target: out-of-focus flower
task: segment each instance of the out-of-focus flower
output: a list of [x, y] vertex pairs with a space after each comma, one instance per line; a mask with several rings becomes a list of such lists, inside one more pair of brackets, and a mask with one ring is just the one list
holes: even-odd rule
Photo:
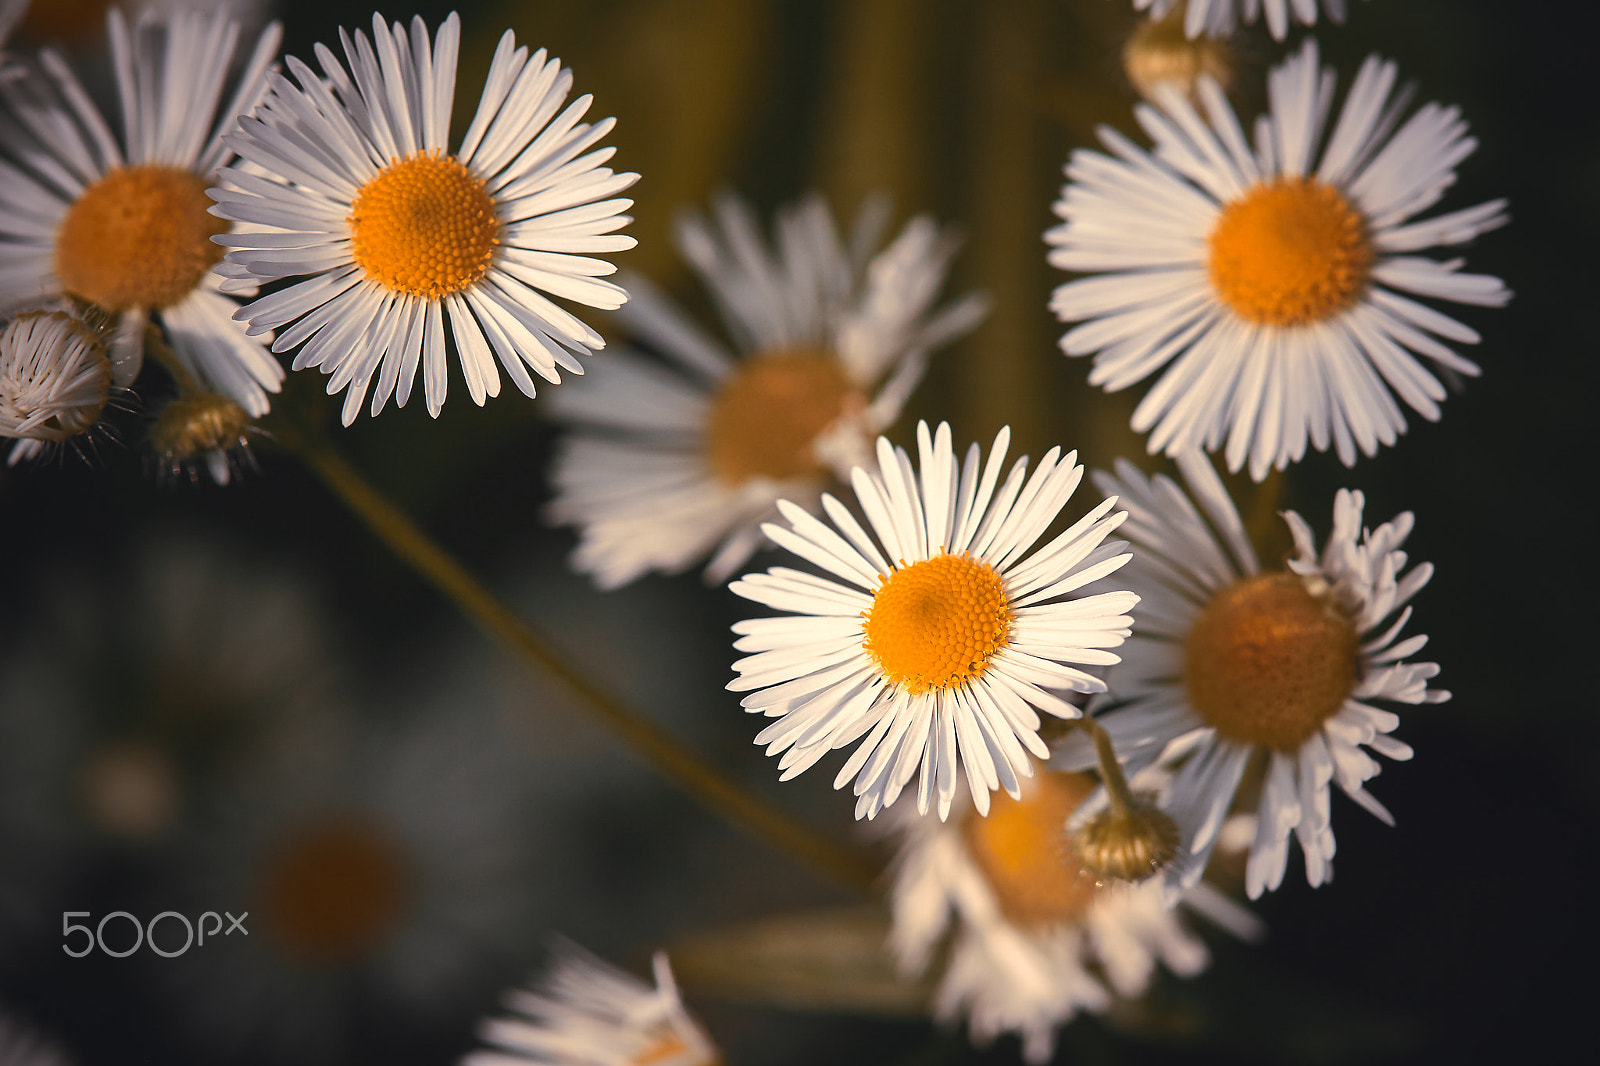
[[[1346, 16], [1347, 0], [1187, 0], [1182, 16], [1185, 33], [1191, 38], [1202, 35], [1224, 36], [1232, 33], [1238, 24], [1253, 24], [1264, 10], [1268, 27], [1273, 37], [1280, 41], [1284, 39], [1291, 19], [1307, 26], [1314, 25], [1319, 18], [1319, 8], [1324, 9], [1330, 20], [1341, 24]], [[1180, 5], [1181, 0], [1133, 0], [1134, 9], [1148, 12], [1152, 19], [1162, 19]]]
[[0, 1013], [0, 1066], [67, 1066], [72, 1061], [62, 1049], [3, 1013]]
[[1300, 842], [1312, 886], [1330, 879], [1333, 850], [1330, 783], [1387, 823], [1393, 818], [1362, 784], [1382, 768], [1363, 748], [1396, 759], [1410, 759], [1411, 748], [1390, 736], [1400, 718], [1370, 702], [1439, 703], [1450, 695], [1426, 685], [1439, 671], [1435, 663], [1405, 661], [1423, 648], [1426, 636], [1398, 637], [1411, 615], [1409, 602], [1433, 575], [1427, 562], [1408, 569], [1403, 544], [1414, 523], [1409, 511], [1370, 531], [1362, 527], [1362, 493], [1341, 490], [1335, 501], [1333, 529], [1319, 554], [1309, 527], [1295, 512], [1284, 512], [1297, 549], [1286, 570], [1263, 572], [1222, 483], [1204, 456], [1190, 455], [1181, 462], [1189, 494], [1164, 475], [1148, 479], [1128, 462], [1119, 463], [1115, 477], [1097, 472], [1095, 483], [1128, 507], [1127, 533], [1136, 555], [1120, 579], [1141, 595], [1136, 630], [1107, 679], [1116, 708], [1098, 716], [1132, 773], [1154, 763], [1176, 766], [1166, 810], [1179, 822], [1188, 859], [1173, 866], [1174, 877], [1191, 884], [1202, 870], [1251, 758], [1267, 760], [1246, 871], [1246, 888], [1252, 899], [1282, 883], [1291, 829]]
[[1081, 322], [1060, 341], [1068, 355], [1096, 354], [1090, 381], [1114, 392], [1167, 368], [1136, 409], [1132, 428], [1150, 432], [1149, 449], [1170, 454], [1224, 447], [1230, 470], [1247, 464], [1254, 478], [1331, 444], [1345, 464], [1394, 442], [1407, 425], [1395, 395], [1428, 420], [1437, 420], [1446, 389], [1424, 363], [1475, 376], [1479, 368], [1442, 342], [1475, 343], [1475, 331], [1401, 292], [1471, 304], [1501, 306], [1511, 295], [1498, 278], [1461, 273], [1462, 259], [1440, 261], [1411, 254], [1424, 249], [1461, 244], [1506, 222], [1505, 201], [1497, 200], [1419, 221], [1408, 221], [1437, 202], [1454, 180], [1454, 167], [1476, 147], [1457, 109], [1427, 103], [1396, 131], [1402, 100], [1391, 100], [1397, 67], [1371, 56], [1363, 65], [1329, 134], [1334, 75], [1320, 68], [1315, 42], [1311, 41], [1270, 75], [1271, 113], [1257, 124], [1253, 151], [1220, 89], [1206, 76], [1197, 85], [1205, 118], [1171, 85], [1156, 89], [1161, 109], [1140, 104], [1135, 113], [1156, 144], [1152, 155], [1108, 128], [1099, 135], [1116, 158], [1086, 149], [1073, 154], [1058, 213], [1065, 221], [1047, 234], [1054, 266], [1095, 275], [1060, 285], [1050, 304], [1062, 320]]
[[1170, 82], [1194, 102], [1199, 78], [1204, 73], [1226, 90], [1232, 83], [1235, 63], [1228, 41], [1208, 36], [1190, 37], [1184, 33], [1180, 16], [1144, 20], [1133, 30], [1123, 48], [1122, 55], [1124, 73], [1135, 90], [1145, 99], [1156, 100], [1156, 85]]
[[173, 399], [163, 406], [150, 427], [149, 440], [161, 473], [174, 479], [185, 478], [192, 482], [199, 481], [201, 469], [218, 485], [228, 485], [236, 466], [254, 461], [249, 449], [251, 437], [258, 431], [247, 412], [230, 398], [216, 393], [200, 393]]
[[628, 223], [629, 199], [609, 199], [638, 178], [603, 166], [615, 149], [597, 146], [615, 122], [580, 123], [593, 98], [583, 95], [562, 110], [573, 76], [542, 49], [530, 55], [509, 30], [500, 39], [476, 113], [455, 153], [447, 152], [461, 30], [452, 13], [432, 41], [420, 16], [407, 28], [373, 15], [373, 35], [341, 33], [346, 63], [319, 45], [320, 74], [292, 56], [286, 62], [299, 86], [276, 74], [261, 106], [226, 139], [243, 161], [222, 174], [215, 213], [251, 226], [218, 239], [230, 248], [221, 271], [242, 285], [302, 279], [239, 310], [254, 335], [287, 326], [272, 344], [278, 353], [299, 347], [293, 366], [323, 368], [330, 394], [346, 389], [343, 420], [353, 422], [371, 386], [374, 416], [391, 397], [404, 406], [420, 366], [429, 413], [437, 417], [447, 391], [446, 326], [454, 341], [469, 393], [477, 405], [500, 391], [496, 357], [523, 393], [535, 394], [529, 369], [556, 383], [559, 368], [584, 373], [574, 354], [604, 346], [598, 333], [542, 293], [612, 310], [628, 299], [622, 287], [598, 279], [616, 268], [590, 254], [626, 250], [636, 241], [613, 231]]
[[740, 677], [729, 683], [748, 711], [779, 719], [756, 736], [780, 761], [784, 779], [798, 775], [830, 751], [864, 738], [836, 777], [835, 788], [855, 779], [856, 817], [874, 817], [916, 776], [919, 810], [926, 813], [935, 798], [940, 819], [948, 815], [963, 768], [977, 811], [988, 812], [990, 791], [1001, 787], [1014, 797], [1034, 770], [1028, 753], [1046, 759], [1037, 710], [1068, 719], [1082, 713], [1060, 691], [1099, 692], [1105, 683], [1080, 667], [1117, 663], [1112, 652], [1128, 636], [1133, 594], [1118, 591], [1073, 598], [1078, 589], [1115, 571], [1129, 560], [1123, 542], [1105, 539], [1124, 519], [1107, 500], [1026, 559], [1022, 558], [1057, 517], [1083, 476], [1073, 453], [1048, 452], [1030, 479], [1022, 457], [1001, 482], [1010, 429], [998, 434], [985, 464], [975, 443], [958, 469], [947, 423], [934, 435], [918, 424], [919, 476], [906, 453], [879, 437], [877, 471], [855, 468], [851, 481], [877, 541], [829, 494], [821, 502], [838, 531], [786, 500], [778, 504], [790, 527], [768, 524], [763, 529], [774, 541], [843, 581], [779, 567], [734, 581], [733, 592], [794, 616], [741, 621], [735, 648], [753, 653], [733, 664]]
[[275, 23], [260, 36], [227, 97], [229, 68], [241, 35], [237, 24], [225, 16], [154, 10], [141, 14], [131, 29], [116, 9], [106, 17], [122, 115], [122, 137], [116, 137], [66, 62], [50, 49], [39, 54], [43, 75], [30, 71], [0, 81], [0, 99], [14, 117], [0, 151], [0, 305], [12, 308], [70, 296], [94, 304], [117, 318], [110, 352], [112, 384], [129, 385], [142, 366], [146, 326], [152, 317], [161, 324], [175, 359], [174, 376], [227, 396], [255, 417], [268, 411], [268, 393], [278, 391], [285, 372], [264, 346], [232, 318], [238, 304], [220, 290], [222, 278], [213, 271], [223, 252], [211, 239], [230, 225], [211, 214], [205, 187], [231, 155], [221, 135], [260, 96], [282, 32]]
[[716, 1047], [683, 1005], [665, 954], [658, 952], [653, 961], [655, 984], [651, 985], [571, 945], [564, 945], [542, 979], [530, 990], [515, 990], [506, 995], [506, 1004], [516, 1016], [490, 1019], [482, 1026], [482, 1038], [498, 1050], [479, 1050], [463, 1058], [461, 1066], [524, 1066], [531, 1063], [546, 1066], [718, 1066], [722, 1060]]
[[724, 318], [735, 352], [710, 337], [643, 280], [629, 280], [635, 298], [617, 316], [671, 363], [666, 368], [631, 351], [615, 352], [583, 383], [552, 398], [555, 415], [582, 427], [565, 440], [552, 475], [559, 493], [550, 508], [553, 519], [582, 528], [573, 564], [603, 587], [617, 587], [653, 570], [678, 572], [709, 556], [707, 580], [723, 581], [763, 543], [759, 524], [776, 517], [775, 502], [784, 497], [814, 510], [821, 489], [870, 458], [873, 439], [893, 422], [924, 372], [929, 352], [970, 330], [983, 311], [974, 295], [934, 309], [956, 243], [927, 217], [914, 218], [888, 246], [874, 254], [884, 219], [880, 204], [863, 211], [846, 245], [820, 199], [807, 199], [778, 213], [776, 247], [767, 247], [746, 204], [729, 197], [718, 204], [715, 225], [689, 217], [678, 227], [679, 248], [704, 280]]
[[38, 455], [46, 445], [89, 433], [97, 424], [113, 390], [111, 364], [104, 332], [69, 310], [22, 311], [0, 326], [0, 435], [15, 439], [8, 458], [10, 464]]
[[365, 730], [333, 715], [275, 736], [215, 803], [215, 818], [181, 843], [168, 893], [186, 897], [184, 913], [226, 909], [249, 912], [248, 934], [163, 963], [163, 979], [197, 1044], [221, 1057], [303, 1062], [351, 1062], [363, 1011], [374, 1006], [406, 1017], [420, 1034], [486, 990], [480, 986], [524, 951], [530, 934], [528, 901], [536, 890], [522, 837], [528, 812], [520, 766], [485, 716], [450, 711]]
[[[986, 818], [962, 802], [958, 817], [945, 822], [905, 810], [890, 812], [890, 828], [900, 839], [891, 894], [893, 921], [889, 943], [903, 972], [912, 977], [925, 971], [953, 926], [954, 935], [935, 999], [935, 1013], [942, 1021], [966, 1018], [974, 1041], [984, 1044], [1003, 1032], [1019, 1034], [1027, 1061], [1042, 1064], [1053, 1052], [1056, 1029], [1081, 1011], [1102, 1011], [1118, 996], [1138, 996], [1146, 990], [1158, 963], [1182, 977], [1198, 973], [1209, 960], [1203, 943], [1185, 929], [1160, 878], [1134, 883], [1100, 880], [1082, 867], [1066, 832], [1067, 821], [1097, 786], [1088, 776], [1043, 769], [1016, 800], [1000, 797]], [[1183, 901], [1241, 936], [1256, 933], [1255, 919], [1206, 884], [1198, 884]]]

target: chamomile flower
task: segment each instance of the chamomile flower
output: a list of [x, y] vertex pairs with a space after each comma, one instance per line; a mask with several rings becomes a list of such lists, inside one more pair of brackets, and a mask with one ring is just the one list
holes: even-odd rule
[[958, 470], [947, 424], [934, 435], [923, 422], [918, 426], [919, 477], [905, 452], [878, 438], [878, 470], [854, 469], [851, 484], [874, 532], [871, 537], [838, 501], [825, 493], [821, 504], [838, 531], [787, 500], [777, 504], [788, 525], [762, 527], [776, 543], [834, 575], [825, 578], [779, 566], [732, 582], [733, 592], [795, 616], [740, 621], [735, 648], [752, 654], [734, 663], [745, 709], [779, 719], [755, 738], [780, 760], [785, 780], [806, 770], [830, 750], [862, 740], [836, 777], [835, 788], [855, 778], [856, 816], [872, 818], [918, 776], [918, 809], [926, 813], [935, 799], [940, 818], [949, 814], [962, 768], [979, 814], [988, 812], [990, 791], [1001, 787], [1014, 797], [1034, 770], [1028, 754], [1047, 759], [1037, 711], [1071, 719], [1082, 713], [1060, 693], [1104, 691], [1104, 682], [1080, 667], [1114, 664], [1138, 597], [1124, 591], [1069, 597], [1129, 561], [1122, 542], [1105, 540], [1124, 518], [1109, 499], [1024, 560], [1081, 481], [1082, 467], [1052, 448], [1029, 478], [1025, 456], [1001, 479], [1010, 429], [1001, 430], [985, 463], [975, 443]]
[[49, 48], [38, 55], [42, 74], [28, 70], [0, 81], [0, 101], [12, 117], [0, 146], [0, 306], [15, 308], [73, 296], [116, 316], [110, 358], [113, 385], [128, 385], [142, 366], [146, 326], [152, 319], [161, 325], [175, 360], [174, 376], [229, 397], [255, 417], [265, 413], [283, 378], [282, 366], [232, 318], [238, 304], [221, 290], [222, 278], [213, 271], [223, 251], [211, 240], [230, 226], [210, 213], [206, 187], [231, 155], [220, 135], [259, 98], [282, 32], [275, 23], [262, 33], [236, 79], [228, 76], [242, 33], [226, 16], [155, 10], [141, 14], [131, 28], [115, 8], [106, 17], [122, 120], [119, 139], [64, 60]]
[[1479, 369], [1443, 342], [1476, 343], [1476, 331], [1405, 294], [1499, 307], [1510, 292], [1494, 277], [1461, 273], [1462, 259], [1439, 261], [1411, 253], [1463, 243], [1507, 221], [1503, 199], [1412, 222], [1454, 183], [1454, 168], [1476, 145], [1457, 109], [1427, 103], [1398, 129], [1404, 96], [1392, 99], [1396, 65], [1371, 57], [1364, 63], [1329, 134], [1334, 74], [1320, 69], [1314, 40], [1269, 76], [1270, 114], [1257, 122], [1253, 150], [1217, 84], [1203, 75], [1197, 84], [1205, 118], [1170, 85], [1155, 89], [1161, 108], [1139, 105], [1135, 115], [1156, 144], [1152, 155], [1109, 128], [1100, 137], [1116, 158], [1085, 149], [1074, 154], [1057, 212], [1065, 221], [1047, 234], [1052, 265], [1093, 275], [1059, 286], [1050, 304], [1063, 321], [1079, 322], [1060, 342], [1067, 355], [1096, 354], [1090, 381], [1114, 392], [1167, 368], [1135, 410], [1133, 429], [1150, 433], [1149, 448], [1170, 455], [1225, 446], [1230, 470], [1246, 465], [1256, 478], [1331, 444], [1346, 465], [1395, 441], [1407, 424], [1396, 397], [1428, 420], [1437, 420], [1446, 391], [1427, 364], [1470, 376]]
[[112, 392], [112, 371], [105, 335], [80, 316], [67, 310], [38, 310], [19, 313], [0, 326], [0, 435], [15, 439], [7, 461], [12, 464], [39, 454], [46, 445], [89, 433], [98, 423]]
[[524, 1066], [531, 1063], [547, 1066], [718, 1066], [721, 1054], [682, 1003], [665, 954], [658, 951], [653, 959], [654, 987], [573, 946], [566, 945], [534, 989], [512, 991], [505, 1003], [517, 1016], [489, 1020], [482, 1028], [482, 1039], [500, 1050], [479, 1050], [465, 1057], [462, 1066]]
[[564, 441], [552, 474], [558, 491], [551, 517], [582, 528], [572, 564], [604, 587], [621, 586], [652, 570], [678, 572], [708, 557], [707, 580], [723, 581], [763, 543], [760, 523], [776, 518], [775, 501], [785, 497], [813, 510], [821, 490], [870, 458], [873, 439], [893, 422], [924, 371], [928, 353], [972, 328], [983, 310], [975, 295], [934, 308], [956, 242], [926, 217], [914, 218], [887, 246], [875, 252], [884, 219], [880, 204], [863, 211], [847, 243], [842, 241], [824, 203], [813, 196], [778, 213], [775, 247], [767, 246], [747, 205], [731, 197], [718, 202], [714, 224], [688, 217], [678, 226], [678, 247], [700, 275], [722, 313], [733, 348], [710, 337], [643, 281], [630, 282], [633, 298], [617, 317], [669, 363], [665, 366], [626, 349], [611, 356], [586, 380], [552, 398], [555, 415], [580, 427]]
[[[1314, 25], [1319, 18], [1319, 8], [1324, 9], [1329, 19], [1337, 24], [1344, 21], [1347, 6], [1345, 0], [1188, 0], [1183, 16], [1185, 33], [1189, 36], [1225, 36], [1232, 33], [1237, 25], [1254, 23], [1264, 10], [1267, 24], [1274, 39], [1283, 41], [1291, 19], [1307, 26]], [[1178, 5], [1179, 0], [1134, 0], [1135, 10], [1148, 11], [1151, 19], [1162, 19]]]
[[[1041, 1064], [1052, 1055], [1057, 1028], [1081, 1011], [1101, 1012], [1114, 998], [1142, 995], [1159, 964], [1181, 976], [1193, 976], [1209, 962], [1205, 945], [1187, 929], [1159, 877], [1136, 883], [1100, 879], [1082, 867], [1066, 832], [1067, 821], [1097, 786], [1087, 775], [1043, 770], [1015, 800], [1000, 796], [986, 818], [963, 802], [956, 818], [943, 821], [901, 809], [890, 813], [891, 830], [899, 839], [891, 892], [892, 922], [889, 944], [900, 968], [909, 978], [923, 974], [953, 927], [954, 935], [935, 996], [934, 1015], [944, 1022], [966, 1017], [973, 1040], [985, 1044], [1003, 1032], [1019, 1034], [1027, 1061]], [[1202, 883], [1185, 896], [1185, 902], [1241, 936], [1257, 931], [1255, 919], [1212, 888]]]
[[583, 373], [574, 355], [604, 346], [597, 332], [543, 294], [610, 310], [622, 305], [628, 294], [600, 278], [616, 268], [590, 254], [626, 250], [635, 240], [612, 232], [628, 222], [629, 199], [609, 199], [638, 179], [602, 166], [615, 149], [596, 147], [615, 122], [580, 123], [592, 99], [584, 95], [563, 108], [573, 77], [542, 49], [532, 54], [506, 31], [494, 55], [477, 112], [455, 152], [447, 151], [459, 46], [459, 19], [452, 13], [432, 40], [420, 17], [408, 29], [374, 14], [372, 35], [341, 32], [345, 62], [319, 44], [320, 74], [292, 56], [285, 62], [298, 85], [276, 74], [260, 107], [227, 139], [242, 161], [223, 172], [215, 213], [252, 226], [218, 239], [229, 247], [223, 271], [246, 284], [301, 279], [239, 310], [254, 335], [281, 328], [272, 350], [297, 349], [294, 368], [319, 367], [329, 376], [328, 393], [345, 390], [343, 421], [352, 423], [371, 387], [374, 416], [391, 399], [404, 406], [420, 366], [429, 413], [437, 417], [447, 393], [446, 329], [454, 341], [469, 394], [478, 405], [500, 391], [497, 357], [512, 381], [529, 397], [536, 391], [528, 370], [557, 383], [560, 369]]
[[1142, 596], [1137, 629], [1107, 679], [1116, 707], [1098, 717], [1132, 771], [1155, 763], [1176, 766], [1167, 809], [1178, 823], [1190, 861], [1173, 864], [1174, 875], [1188, 882], [1199, 876], [1247, 768], [1254, 760], [1265, 764], [1255, 834], [1246, 865], [1246, 888], [1252, 899], [1280, 884], [1285, 871], [1291, 830], [1301, 843], [1309, 884], [1318, 886], [1332, 876], [1331, 783], [1389, 825], [1393, 817], [1363, 786], [1382, 768], [1364, 748], [1398, 761], [1411, 758], [1412, 749], [1389, 735], [1400, 719], [1373, 701], [1415, 704], [1443, 702], [1450, 694], [1426, 685], [1439, 669], [1432, 662], [1407, 662], [1427, 643], [1424, 635], [1398, 636], [1412, 615], [1409, 602], [1433, 575], [1430, 563], [1406, 569], [1405, 541], [1414, 523], [1409, 511], [1370, 531], [1362, 526], [1363, 494], [1341, 490], [1335, 499], [1333, 529], [1319, 554], [1310, 527], [1296, 512], [1283, 512], [1297, 550], [1283, 571], [1263, 571], [1221, 481], [1204, 456], [1190, 455], [1180, 462], [1190, 493], [1163, 475], [1148, 479], [1128, 462], [1119, 463], [1116, 475], [1095, 474], [1096, 485], [1127, 505], [1135, 559], [1120, 578]]

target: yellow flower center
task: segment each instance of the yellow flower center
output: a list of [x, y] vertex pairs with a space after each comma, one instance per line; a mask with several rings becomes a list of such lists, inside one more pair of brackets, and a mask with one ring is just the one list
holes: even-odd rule
[[393, 842], [377, 827], [355, 818], [340, 817], [304, 826], [281, 842], [262, 872], [263, 880], [259, 909], [268, 934], [285, 955], [308, 964], [329, 966], [350, 962], [368, 953], [389, 935], [402, 917], [409, 892], [405, 859]]
[[827, 352], [796, 350], [747, 359], [726, 380], [712, 401], [706, 432], [707, 459], [716, 478], [731, 487], [756, 477], [780, 480], [823, 475], [826, 471], [812, 447], [818, 436], [847, 411], [865, 404], [837, 359]]
[[1015, 923], [1030, 926], [1043, 926], [1074, 920], [1086, 912], [1099, 886], [1095, 877], [1083, 869], [1066, 830], [1067, 819], [1096, 786], [1087, 775], [1042, 771], [1018, 801], [1001, 792], [995, 795], [989, 816], [970, 815], [962, 826], [969, 852], [994, 892], [1002, 912]]
[[1341, 708], [1357, 680], [1359, 637], [1349, 619], [1309, 591], [1299, 576], [1282, 572], [1249, 577], [1216, 594], [1196, 619], [1186, 641], [1184, 679], [1191, 705], [1223, 738], [1293, 753]]
[[966, 682], [983, 674], [992, 656], [1005, 645], [1013, 616], [1001, 576], [993, 567], [965, 556], [943, 553], [890, 573], [875, 594], [872, 607], [865, 613], [863, 645], [890, 681], [917, 694]]
[[54, 266], [66, 292], [114, 311], [172, 306], [191, 293], [224, 253], [210, 238], [228, 231], [231, 223], [208, 213], [212, 202], [205, 194], [206, 182], [189, 171], [158, 164], [113, 169], [88, 187], [68, 209], [57, 231]]
[[421, 152], [390, 164], [358, 190], [347, 219], [350, 226], [354, 259], [367, 276], [394, 292], [432, 300], [460, 292], [484, 276], [491, 263], [500, 233], [494, 202], [485, 185], [456, 158]]
[[1334, 186], [1304, 177], [1288, 177], [1260, 183], [1224, 207], [1209, 238], [1209, 275], [1220, 299], [1246, 320], [1262, 325], [1295, 326], [1323, 320], [1352, 303], [1364, 289], [1373, 257], [1364, 219]]

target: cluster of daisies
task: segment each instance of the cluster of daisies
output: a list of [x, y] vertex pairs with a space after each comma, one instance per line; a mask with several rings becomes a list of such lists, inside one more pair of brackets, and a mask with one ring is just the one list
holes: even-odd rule
[[[408, 400], [419, 368], [430, 413], [445, 401], [452, 348], [475, 403], [499, 392], [501, 368], [528, 395], [604, 342], [556, 299], [610, 311], [635, 342], [552, 394], [548, 407], [568, 428], [553, 470], [552, 520], [578, 528], [574, 566], [604, 588], [699, 566], [720, 583], [765, 549], [799, 558], [733, 579], [730, 590], [775, 612], [738, 623], [732, 691], [766, 722], [755, 737], [789, 779], [841, 750], [834, 784], [897, 839], [889, 949], [908, 977], [938, 966], [935, 1014], [966, 1020], [975, 1039], [1018, 1033], [1029, 1060], [1045, 1060], [1063, 1021], [1144, 991], [1157, 967], [1192, 975], [1207, 961], [1186, 913], [1249, 937], [1257, 923], [1206, 875], [1231, 872], [1253, 899], [1283, 883], [1294, 838], [1312, 886], [1332, 877], [1331, 788], [1390, 821], [1366, 786], [1386, 759], [1409, 759], [1394, 708], [1443, 701], [1410, 614], [1433, 570], [1407, 558], [1410, 513], [1369, 526], [1360, 491], [1339, 492], [1326, 528], [1285, 510], [1291, 557], [1263, 560], [1210, 454], [1257, 482], [1319, 450], [1352, 465], [1406, 431], [1406, 409], [1434, 421], [1451, 380], [1479, 369], [1454, 349], [1479, 337], [1434, 304], [1503, 305], [1501, 281], [1420, 253], [1464, 244], [1507, 221], [1503, 200], [1432, 214], [1475, 145], [1457, 109], [1430, 103], [1409, 112], [1394, 63], [1368, 58], [1344, 92], [1308, 37], [1266, 76], [1268, 110], [1246, 131], [1219, 82], [1218, 38], [1263, 15], [1272, 36], [1347, 14], [1343, 0], [1134, 0], [1157, 21], [1142, 40], [1191, 49], [1133, 112], [1150, 146], [1109, 128], [1070, 159], [1048, 261], [1075, 276], [1052, 295], [1066, 355], [1094, 357], [1089, 382], [1114, 391], [1154, 378], [1132, 420], [1178, 473], [1149, 475], [1128, 461], [1090, 477], [1101, 498], [1068, 513], [1085, 475], [1073, 451], [1012, 459], [1008, 432], [959, 452], [949, 425], [918, 425], [912, 452], [886, 438], [933, 354], [979, 322], [981, 297], [941, 297], [956, 241], [925, 216], [888, 236], [884, 210], [870, 205], [846, 233], [815, 198], [779, 212], [770, 239], [750, 209], [732, 197], [681, 223], [677, 242], [723, 319], [719, 337], [640, 277], [608, 282], [634, 174], [616, 174], [560, 63], [503, 37], [462, 143], [448, 149], [459, 27], [374, 23], [277, 70], [275, 27], [245, 46], [226, 17], [109, 18], [123, 129], [115, 133], [62, 59], [47, 51], [1, 86], [0, 298], [16, 311], [0, 335], [0, 431], [17, 439], [13, 460], [98, 426], [104, 406], [169, 392], [148, 433], [167, 463], [208, 462], [216, 474], [285, 378], [278, 353], [327, 374], [346, 421]], [[477, 1062], [712, 1063], [720, 1054], [684, 1010], [663, 957], [652, 987], [573, 951], [487, 1031]]]

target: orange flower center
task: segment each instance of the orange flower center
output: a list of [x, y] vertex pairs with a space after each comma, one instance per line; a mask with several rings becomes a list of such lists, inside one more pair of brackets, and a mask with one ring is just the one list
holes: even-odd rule
[[994, 892], [1002, 912], [1015, 923], [1030, 926], [1049, 925], [1077, 919], [1088, 909], [1099, 886], [1094, 876], [1083, 869], [1073, 849], [1065, 826], [1069, 817], [1096, 786], [1088, 776], [1050, 771], [1041, 771], [1019, 801], [997, 792], [987, 818], [971, 814], [962, 826], [968, 849]]
[[1279, 572], [1244, 579], [1214, 596], [1193, 624], [1186, 642], [1183, 677], [1192, 707], [1224, 738], [1286, 752], [1295, 751], [1343, 706], [1357, 678], [1359, 642], [1354, 626], [1343, 614], [1311, 593], [1298, 575]]
[[706, 432], [707, 459], [718, 481], [733, 487], [755, 477], [780, 480], [819, 476], [827, 472], [812, 448], [817, 437], [845, 412], [865, 404], [836, 358], [825, 352], [799, 350], [757, 357], [743, 362], [721, 387], [711, 403]]
[[992, 656], [1005, 645], [1013, 615], [1000, 573], [986, 563], [944, 552], [890, 573], [876, 592], [872, 606], [865, 614], [863, 645], [890, 681], [916, 694], [965, 682], [983, 674]]
[[1364, 219], [1333, 185], [1302, 177], [1287, 177], [1259, 183], [1224, 207], [1209, 238], [1209, 275], [1220, 299], [1247, 321], [1263, 325], [1294, 326], [1320, 321], [1351, 304], [1365, 288], [1373, 255]]
[[330, 966], [355, 961], [381, 943], [401, 920], [409, 892], [405, 859], [394, 843], [378, 828], [357, 818], [339, 817], [305, 826], [285, 839], [265, 865], [259, 909], [271, 937], [284, 954], [308, 964]]
[[206, 182], [189, 171], [157, 164], [112, 169], [88, 187], [68, 209], [57, 231], [55, 252], [55, 268], [65, 291], [113, 311], [171, 306], [190, 294], [224, 253], [210, 238], [229, 230], [230, 223], [209, 213], [212, 202], [205, 194]]
[[501, 228], [487, 187], [454, 157], [421, 152], [390, 164], [358, 190], [348, 217], [355, 261], [368, 276], [394, 292], [434, 300], [459, 292], [481, 279], [491, 264]]

